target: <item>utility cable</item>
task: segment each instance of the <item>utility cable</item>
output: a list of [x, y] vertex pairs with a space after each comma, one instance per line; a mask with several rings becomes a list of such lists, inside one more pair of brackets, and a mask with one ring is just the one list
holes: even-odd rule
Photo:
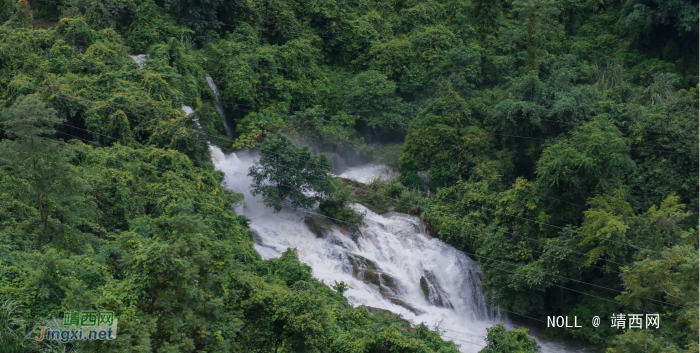
[[[643, 309], [632, 306], [619, 303], [583, 292], [582, 292], [548, 282], [544, 281], [540, 281], [546, 283], [572, 291], [614, 303], [618, 305], [632, 307], [636, 309], [643, 310]], [[516, 275], [523, 276], [523, 275], [509, 271], [503, 269], [489, 264], [480, 264], [483, 265], [493, 267]], [[0, 128], [0, 129], [11, 132], [16, 135], [27, 137], [26, 135], [19, 134], [13, 131], [8, 129]], [[323, 216], [332, 219], [338, 221], [347, 223], [347, 222], [331, 217]], [[64, 134], [83, 140], [86, 140], [75, 136], [65, 133]], [[201, 161], [189, 159], [196, 162], [202, 163]], [[464, 253], [470, 254], [476, 256], [480, 256], [466, 252]], [[234, 173], [240, 173], [235, 171], [229, 170]], [[107, 147], [97, 143], [95, 143], [103, 147]], [[544, 322], [544, 321], [532, 318], [532, 319]], [[226, 168], [220, 168], [218, 169], [228, 169]], [[524, 316], [526, 315], [518, 314]]]
[[[617, 290], [570, 278], [549, 273], [544, 271], [539, 271], [542, 273], [572, 281], [587, 284], [596, 287], [616, 292], [623, 293], [623, 291]], [[508, 264], [512, 266], [523, 268], [522, 266], [518, 266], [515, 264], [510, 263], [480, 255], [473, 254], [462, 250], [465, 253], [475, 256], [484, 258]], [[308, 212], [316, 215], [344, 223], [353, 224], [353, 223], [341, 220], [316, 213]], [[650, 298], [644, 297], [646, 299], [652, 300], [660, 303], [675, 306], [683, 309], [684, 307]], [[552, 283], [541, 280], [539, 281], [577, 292], [578, 291]], [[89, 142], [89, 140], [83, 139], [76, 136], [65, 133], [66, 132], [56, 131], [60, 133]], [[578, 292], [582, 294], [591, 296], [618, 304], [616, 302], [612, 301], [582, 292]], [[494, 267], [513, 274], [520, 275], [520, 274], [508, 271], [498, 267], [492, 266]], [[229, 171], [235, 174], [241, 174], [239, 172], [228, 169]], [[109, 137], [121, 141], [126, 143], [127, 142], [113, 137]], [[189, 158], [192, 160], [203, 164], [203, 162]], [[98, 143], [97, 144], [103, 147], [107, 147]], [[633, 306], [629, 306], [638, 309], [642, 309]], [[218, 167], [221, 169], [227, 169], [227, 168]], [[292, 186], [291, 184], [286, 186]]]
[[[440, 198], [464, 204], [471, 207], [476, 207], [497, 213], [525, 220], [571, 232], [581, 234], [598, 238], [604, 241], [606, 240], [634, 247], [641, 250], [646, 250], [658, 253], [661, 253], [659, 251], [643, 248], [632, 244], [609, 239], [576, 231], [574, 230], [567, 229], [547, 223], [519, 216], [506, 213], [477, 205], [473, 205], [455, 200], [450, 198], [434, 195], [433, 197]], [[176, 125], [159, 119], [151, 118], [122, 109], [105, 104], [105, 106], [111, 107], [138, 116], [140, 116], [146, 119], [151, 120], [180, 128], [191, 129], [180, 125]], [[233, 140], [214, 135], [209, 134], [205, 132], [200, 132], [193, 130], [199, 133], [221, 140], [228, 140], [233, 142]], [[259, 148], [261, 150], [280, 155], [280, 153]], [[431, 198], [431, 194], [415, 190]], [[73, 99], [63, 96], [64, 98], [80, 102], [79, 100]], [[413, 191], [401, 185], [399, 186], [407, 190]], [[184, 137], [193, 138], [186, 135], [180, 135]], [[316, 164], [311, 162], [305, 161], [307, 163]], [[63, 95], [55, 94], [59, 97]], [[299, 160], [293, 157], [291, 158]]]

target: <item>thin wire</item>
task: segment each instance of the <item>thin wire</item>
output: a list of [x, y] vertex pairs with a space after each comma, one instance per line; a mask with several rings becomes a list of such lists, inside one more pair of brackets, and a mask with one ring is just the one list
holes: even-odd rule
[[[607, 299], [596, 296], [583, 292], [572, 289], [546, 281], [540, 280], [540, 282], [546, 283], [551, 285], [582, 294], [596, 298], [623, 306], [631, 307], [646, 312], [646, 310], [631, 305], [627, 305], [623, 304]], [[530, 280], [530, 277], [503, 269], [489, 264], [480, 263], [480, 265], [485, 266], [493, 267], [500, 270], [516, 275], [524, 277]], [[0, 128], [0, 130], [9, 131], [16, 135], [28, 137], [26, 135], [20, 134], [8, 129]], [[331, 217], [318, 214], [317, 215], [331, 219], [346, 223], [350, 223]], [[63, 132], [57, 131], [66, 135], [71, 136], [85, 141], [89, 141]], [[228, 170], [233, 173], [238, 174], [240, 173], [226, 168], [219, 167], [219, 169], [224, 169]], [[201, 163], [207, 165], [200, 161], [193, 159], [189, 158], [190, 160]], [[476, 256], [480, 255], [473, 254], [463, 251], [464, 253]], [[102, 147], [107, 147], [101, 144], [96, 143]], [[532, 319], [544, 322], [544, 321], [532, 318]], [[524, 315], [518, 314], [526, 317], [528, 317]], [[118, 140], [120, 139], [114, 138]]]
[[448, 339], [450, 339], [455, 340], [463, 342], [468, 343], [479, 346], [485, 346], [485, 344], [476, 343], [471, 341], [468, 341], [461, 339], [445, 336], [441, 336]]
[[[471, 207], [476, 207], [517, 218], [556, 228], [594, 237], [610, 241], [617, 243], [629, 245], [641, 250], [646, 250], [661, 253], [658, 251], [644, 248], [631, 244], [587, 234], [570, 229], [566, 229], [561, 227], [523, 217], [502, 212], [485, 207], [476, 205], [473, 205], [437, 195], [432, 196], [441, 198], [464, 204]], [[112, 107], [144, 118], [180, 128], [191, 129], [180, 125], [174, 125], [163, 120], [159, 120], [154, 118], [149, 118], [142, 115], [131, 112], [125, 109], [118, 108], [105, 104], [105, 106]], [[217, 139], [226, 140], [233, 142], [235, 141], [227, 138], [223, 138], [219, 136], [212, 135], [204, 132], [203, 135], [211, 136]], [[284, 155], [277, 152], [259, 148], [260, 150], [265, 151], [279, 155]], [[71, 99], [60, 94], [56, 93], [56, 95], [71, 100], [80, 101], [75, 99]], [[402, 185], [399, 185], [403, 188], [410, 191], [409, 189]], [[307, 163], [319, 165], [316, 163], [305, 161]], [[193, 138], [186, 135], [180, 135], [184, 137]], [[427, 193], [428, 197], [432, 197], [430, 193]], [[427, 194], [422, 191], [417, 191], [423, 194]], [[291, 158], [299, 160], [298, 158], [293, 157]], [[194, 131], [200, 133], [196, 130], [193, 130]]]
[[[487, 207], [476, 205], [474, 205], [449, 198], [435, 194], [433, 197], [440, 198], [463, 204], [470, 207], [475, 207], [479, 208], [500, 214], [532, 222], [570, 232], [598, 238], [604, 241], [609, 241], [633, 247], [642, 250], [646, 250], [658, 253], [661, 251], [643, 248], [633, 244], [605, 238], [577, 231], [572, 229], [568, 229], [554, 225], [548, 223], [530, 219], [526, 217], [522, 217], [491, 209]], [[150, 120], [155, 120], [158, 122], [177, 127], [187, 129], [187, 127], [171, 124], [165, 121], [146, 117], [142, 115], [131, 112], [125, 109], [118, 109]], [[234, 142], [233, 140], [212, 135], [204, 132], [203, 135], [211, 136], [217, 139], [227, 140]], [[55, 95], [67, 99], [80, 102], [79, 100], [67, 98], [59, 93], [55, 93]], [[431, 198], [431, 194], [416, 190], [422, 194], [426, 194]], [[282, 154], [272, 151], [268, 152], [280, 155]], [[409, 189], [402, 185], [399, 185], [403, 188], [410, 191]], [[111, 105], [105, 104], [107, 106], [112, 107]], [[93, 105], [96, 103], [90, 101]], [[294, 159], [299, 159], [297, 158], [291, 157]], [[312, 162], [311, 164], [318, 164]], [[263, 149], [259, 150], [267, 151]], [[181, 135], [186, 137], [186, 135]]]
[[[511, 136], [509, 135], [502, 135], [505, 136]], [[185, 20], [189, 20], [191, 21], [193, 20], [187, 19]], [[602, 299], [604, 300], [606, 299], [600, 298], [598, 299]], [[512, 136], [515, 137], [519, 137], [517, 136]], [[327, 218], [331, 218], [333, 217], [329, 217]], [[341, 221], [341, 222], [343, 221], [339, 220], [337, 221]], [[85, 139], [80, 139], [83, 140]], [[562, 201], [564, 200], [559, 200]], [[319, 215], [322, 216], [324, 215]], [[650, 249], [645, 249], [648, 250]], [[674, 304], [669, 304], [672, 305]], [[70, 136], [72, 136], [71, 134]], [[76, 138], [78, 138], [77, 136]], [[565, 200], [564, 202], [566, 202]], [[477, 254], [476, 256], [478, 256]], [[585, 294], [584, 292], [583, 294]], [[541, 321], [540, 319], [539, 321]]]
[[476, 335], [469, 333], [463, 332], [449, 329], [443, 328], [440, 327], [439, 330], [444, 330], [453, 332], [457, 333], [464, 334], [480, 338], [484, 338], [485, 337], [480, 335]]
[[[578, 280], [566, 277], [539, 270], [540, 273], [546, 274], [557, 277], [573, 281], [575, 282], [587, 284], [592, 286], [620, 293], [626, 293], [622, 291], [602, 286], [583, 281]], [[472, 254], [465, 251], [465, 253], [472, 255], [476, 257], [480, 257], [499, 262], [503, 263], [523, 269], [526, 266], [517, 266], [516, 264], [488, 257], [481, 255]], [[668, 305], [669, 305], [685, 309], [685, 307], [670, 303], [646, 297], [642, 297], [642, 298]]]
[[[621, 291], [602, 286], [596, 285], [591, 283], [570, 278], [546, 272], [547, 271], [540, 271], [540, 273], [546, 274], [580, 283], [587, 284], [596, 287], [616, 292], [623, 293], [623, 291]], [[492, 260], [504, 263], [513, 266], [520, 268], [526, 268], [523, 266], [519, 266], [515, 264], [492, 258], [463, 251], [467, 254]], [[305, 211], [305, 212], [352, 225], [353, 223], [341, 220], [331, 217], [309, 211]], [[82, 130], [98, 134], [117, 140], [127, 143], [126, 141], [99, 133], [69, 125], [67, 125]], [[681, 308], [685, 307], [673, 304], [646, 297], [642, 298], [647, 299], [654, 301], [664, 304], [675, 306]], [[90, 142], [89, 140], [78, 137], [61, 131], [56, 131], [62, 134], [80, 139], [85, 141]], [[219, 167], [219, 169], [226, 169], [235, 174], [241, 173], [225, 168]], [[189, 158], [198, 162], [203, 164], [203, 162]], [[104, 145], [97, 143], [99, 146], [106, 147]], [[557, 285], [545, 281], [541, 282]], [[279, 184], [290, 186], [294, 186], [281, 183]], [[496, 267], [497, 268], [503, 270], [503, 269]], [[518, 273], [510, 272], [516, 274]], [[581, 292], [579, 293], [586, 294]]]

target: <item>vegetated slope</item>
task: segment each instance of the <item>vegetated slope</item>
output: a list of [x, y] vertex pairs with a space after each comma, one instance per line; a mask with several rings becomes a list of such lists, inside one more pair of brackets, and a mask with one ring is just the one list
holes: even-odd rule
[[[624, 331], [608, 327], [567, 332], [616, 351], [696, 350], [698, 161], [698, 40], [697, 3], [690, 1], [518, 1], [330, 2], [118, 1], [5, 2], [0, 7], [0, 98], [3, 104], [2, 195], [2, 298], [18, 300], [31, 320], [55, 317], [79, 301], [81, 307], [118, 305], [118, 315], [138, 318], [115, 349], [181, 351], [271, 347], [327, 347], [330, 341], [353, 346], [361, 335], [366, 350], [406, 345], [439, 345], [436, 335], [418, 330], [427, 339], [412, 341], [410, 334], [346, 306], [339, 296], [312, 280], [291, 254], [278, 262], [260, 263], [251, 248], [245, 224], [227, 209], [232, 197], [223, 192], [208, 160], [207, 140], [223, 147], [253, 147], [277, 130], [335, 153], [372, 155], [368, 142], [403, 142], [399, 166], [402, 184], [379, 186], [374, 191], [405, 200], [420, 210], [436, 235], [480, 256], [487, 286], [501, 307], [527, 316], [572, 315], [608, 317], [612, 313], [662, 312], [661, 329]], [[228, 139], [205, 78], [208, 72], [219, 86], [221, 102], [236, 139]], [[431, 178], [426, 186], [440, 197], [424, 199], [405, 190], [424, 187], [416, 172], [427, 171]], [[318, 333], [315, 324], [297, 325], [301, 317], [332, 322], [335, 328]], [[306, 287], [274, 266], [298, 268]], [[256, 286], [273, 285], [281, 294], [262, 299]], [[209, 264], [225, 261], [236, 264], [212, 275]], [[127, 56], [149, 54], [142, 68]], [[367, 330], [353, 335], [352, 315]], [[53, 113], [31, 111], [43, 101]], [[194, 116], [184, 116], [182, 104], [195, 108]], [[156, 262], [184, 268], [171, 272]], [[46, 144], [75, 140], [56, 149]], [[312, 307], [329, 313], [308, 316]], [[87, 264], [101, 273], [88, 276]]]
[[[252, 247], [252, 234], [244, 217], [235, 215], [229, 207], [241, 199], [238, 195], [224, 190], [220, 185], [223, 175], [210, 169], [197, 167], [181, 152], [153, 147], [114, 146], [96, 149], [78, 142], [58, 148], [53, 140], [35, 140], [33, 145], [49, 144], [42, 156], [27, 154], [21, 147], [29, 141], [2, 141], [3, 158], [14, 152], [15, 159], [3, 159], [0, 217], [2, 241], [0, 296], [17, 302], [28, 327], [10, 327], [21, 334], [34, 325], [45, 325], [50, 318], [62, 318], [62, 312], [94, 308], [114, 310], [119, 320], [119, 335], [115, 341], [80, 341], [72, 347], [84, 352], [103, 350], [117, 352], [212, 352], [327, 351], [387, 351], [395, 347], [417, 352], [457, 352], [452, 343], [443, 342], [435, 332], [422, 325], [409, 332], [391, 315], [371, 315], [363, 308], [351, 308], [342, 295], [312, 278], [308, 266], [301, 264], [291, 250], [278, 259], [263, 262]], [[44, 204], [45, 233], [37, 209], [39, 203]], [[33, 351], [32, 340], [23, 340], [26, 351]], [[9, 349], [9, 334], [4, 332], [4, 349]], [[34, 157], [49, 165], [34, 167]], [[60, 169], [62, 176], [53, 175]]]

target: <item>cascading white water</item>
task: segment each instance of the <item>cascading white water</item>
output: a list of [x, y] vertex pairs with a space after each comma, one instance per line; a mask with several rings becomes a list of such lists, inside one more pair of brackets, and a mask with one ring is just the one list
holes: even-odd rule
[[368, 164], [347, 169], [337, 176], [357, 181], [361, 183], [366, 184], [370, 182], [374, 179], [388, 180], [398, 176], [389, 167], [379, 164]]
[[189, 115], [193, 113], [195, 111], [189, 106], [183, 105], [181, 108], [182, 111], [187, 115]]
[[232, 136], [232, 134], [225, 117], [224, 111], [219, 99], [219, 92], [217, 87], [215, 83], [209, 74], [206, 75], [206, 80], [210, 89], [215, 95], [215, 107], [218, 112], [224, 117], [224, 124], [226, 129], [229, 136]]
[[130, 55], [130, 56], [135, 62], [139, 67], [143, 67], [145, 64], [146, 59], [147, 61], [148, 55], [149, 54], [139, 54], [137, 55]]
[[418, 217], [392, 212], [380, 216], [359, 204], [351, 206], [366, 215], [356, 243], [338, 227], [329, 228], [323, 238], [314, 234], [304, 222], [305, 214], [284, 208], [279, 214], [263, 205], [260, 198], [252, 196], [249, 191], [252, 180], [246, 173], [257, 158], [254, 154], [244, 153], [224, 155], [218, 147], [211, 147], [212, 159], [216, 167], [225, 173], [224, 188], [245, 194], [245, 206], [240, 206], [235, 210], [251, 218], [251, 228], [256, 234], [255, 248], [264, 259], [277, 257], [288, 248], [296, 248], [300, 260], [312, 267], [314, 277], [329, 285], [343, 280], [350, 288], [345, 294], [351, 304], [384, 309], [399, 314], [414, 324], [423, 322], [432, 327], [438, 324], [446, 339], [454, 339], [464, 352], [476, 352], [483, 348], [486, 329], [498, 321], [485, 305], [480, 285], [481, 270], [473, 260], [438, 239], [432, 239], [422, 231]]

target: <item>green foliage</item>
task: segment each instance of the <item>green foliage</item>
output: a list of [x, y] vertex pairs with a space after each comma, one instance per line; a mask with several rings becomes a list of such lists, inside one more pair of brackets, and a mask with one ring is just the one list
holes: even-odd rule
[[358, 150], [363, 151], [367, 149], [363, 142], [363, 139], [357, 137], [357, 133], [353, 128], [357, 117], [344, 112], [328, 117], [328, 120], [324, 108], [317, 106], [300, 111], [294, 112], [294, 116], [291, 119], [291, 127], [294, 134], [308, 141], [314, 141], [319, 145], [332, 150], [336, 149], [341, 150]]
[[348, 185], [344, 185], [337, 179], [331, 181], [331, 191], [328, 197], [319, 203], [319, 209], [321, 213], [339, 222], [341, 226], [347, 227], [355, 237], [364, 216], [348, 206], [349, 202], [353, 201], [352, 192], [352, 187]]
[[[693, 246], [685, 245], [679, 245], [666, 249], [657, 257], [649, 253], [643, 260], [636, 262], [631, 266], [623, 268], [622, 279], [627, 290], [622, 296], [622, 302], [639, 304], [642, 297], [663, 299], [680, 307], [673, 310], [676, 315], [675, 320], [669, 320], [665, 326], [654, 332], [628, 330], [625, 334], [617, 336], [608, 351], [612, 353], [623, 352], [690, 352], [698, 349], [696, 338], [698, 330], [698, 323], [696, 319], [698, 308], [698, 283], [696, 274], [698, 270], [698, 253]], [[685, 241], [696, 238], [697, 233], [684, 235]]]
[[140, 3], [129, 26], [129, 30], [125, 34], [125, 43], [138, 53], [143, 53], [147, 52], [151, 45], [160, 44], [167, 41], [171, 37], [178, 38], [182, 38], [194, 32], [185, 28], [177, 26], [175, 20], [170, 18], [167, 13], [151, 0], [147, 0]]
[[[399, 169], [406, 184], [417, 189], [422, 183], [416, 173], [420, 171], [427, 171], [430, 179], [428, 187], [432, 189], [449, 185], [462, 178], [467, 178], [481, 174], [482, 166], [492, 156], [498, 153], [495, 149], [492, 137], [485, 132], [471, 116], [471, 111], [466, 101], [456, 92], [452, 90], [446, 90], [428, 104], [410, 124], [399, 162]], [[501, 160], [495, 165], [490, 166], [497, 175], [509, 174], [507, 156], [502, 156]]]
[[630, 143], [613, 124], [601, 119], [596, 119], [582, 126], [574, 131], [570, 139], [556, 143], [546, 148], [538, 162], [537, 175], [542, 182], [551, 187], [564, 187], [584, 193], [589, 193], [595, 190], [605, 191], [609, 192], [614, 188], [619, 186], [624, 176], [634, 170], [635, 164], [629, 155], [630, 149]]
[[342, 295], [343, 293], [349, 289], [349, 287], [342, 281], [339, 283], [336, 281], [333, 282], [336, 284], [331, 287], [336, 290], [338, 293]]
[[69, 163], [66, 155], [56, 146], [61, 144], [48, 138], [56, 133], [55, 126], [61, 122], [55, 111], [42, 102], [38, 94], [22, 97], [3, 113], [2, 125], [9, 136], [15, 137], [15, 141], [6, 140], [1, 142], [0, 157], [0, 165], [5, 175], [2, 179], [6, 198], [3, 204], [9, 206], [18, 200], [28, 199], [36, 213], [26, 210], [19, 211], [34, 213], [32, 220], [25, 225], [25, 229], [33, 234], [33, 244], [26, 242], [17, 245], [40, 248], [45, 242], [54, 241], [63, 243], [66, 237], [81, 233], [80, 230], [62, 226], [61, 220], [69, 220], [78, 224], [86, 222], [94, 215], [94, 200], [86, 194], [89, 188], [81, 179]]
[[499, 324], [487, 330], [487, 346], [479, 352], [483, 353], [490, 352], [515, 353], [536, 353], [540, 351], [536, 340], [529, 337], [528, 330], [524, 328], [520, 328], [510, 331], [506, 331], [504, 324]]
[[17, 316], [21, 313], [18, 312], [18, 304], [16, 301], [6, 300], [0, 307], [0, 348], [3, 352], [12, 353], [20, 353], [29, 352], [36, 349], [36, 345], [23, 334], [20, 332], [24, 329], [23, 325], [25, 321], [18, 317]]
[[250, 168], [248, 175], [253, 177], [253, 183], [250, 188], [253, 195], [261, 194], [265, 205], [274, 208], [277, 213], [282, 209], [284, 199], [289, 201], [294, 208], [311, 208], [317, 201], [327, 198], [332, 189], [326, 174], [333, 168], [331, 162], [323, 155], [313, 156], [307, 145], [300, 149], [285, 136], [279, 133], [267, 137], [265, 141], [260, 148], [260, 160]]
[[[256, 188], [269, 205], [279, 209], [284, 198], [297, 207], [309, 207], [319, 200], [322, 213], [353, 223], [361, 219], [346, 203], [357, 200], [381, 212], [391, 209], [422, 216], [430, 233], [470, 253], [483, 264], [485, 290], [493, 293], [493, 305], [530, 315], [591, 315], [591, 306], [621, 313], [633, 304], [675, 317], [659, 331], [617, 332], [611, 329], [564, 331], [616, 352], [697, 350], [697, 275], [698, 163], [698, 38], [697, 5], [683, 0], [593, 1], [515, 1], [331, 2], [266, 0], [255, 2], [168, 0], [70, 0], [61, 6], [37, 1], [0, 1], [0, 253], [0, 300], [16, 299], [27, 322], [43, 322], [76, 305], [114, 309], [123, 318], [119, 341], [99, 346], [83, 342], [67, 348], [87, 351], [144, 352], [395, 351], [454, 352], [456, 348], [422, 325], [409, 332], [391, 314], [369, 314], [362, 308], [350, 308], [338, 293], [314, 280], [291, 252], [277, 260], [262, 262], [252, 248], [248, 221], [229, 209], [242, 198], [220, 188], [221, 174], [212, 170], [207, 142], [224, 147], [262, 148]], [[315, 149], [353, 158], [370, 158], [399, 167], [400, 179], [347, 188], [325, 178], [332, 165]], [[236, 141], [230, 141], [206, 79], [208, 73], [219, 86], [219, 100]], [[523, 335], [494, 330], [492, 336], [526, 345]], [[149, 54], [142, 68], [129, 55]], [[623, 290], [620, 296], [586, 283]], [[314, 148], [297, 148], [283, 134]], [[190, 105], [196, 113], [186, 117], [181, 106]], [[683, 305], [683, 310], [648, 298]]]
[[344, 111], [357, 116], [369, 127], [375, 129], [381, 128], [401, 131], [406, 124], [411, 114], [410, 110], [402, 100], [395, 95], [396, 89], [396, 84], [384, 75], [376, 71], [370, 70], [361, 73], [356, 76], [348, 83], [347, 94], [347, 98], [344, 105]]

